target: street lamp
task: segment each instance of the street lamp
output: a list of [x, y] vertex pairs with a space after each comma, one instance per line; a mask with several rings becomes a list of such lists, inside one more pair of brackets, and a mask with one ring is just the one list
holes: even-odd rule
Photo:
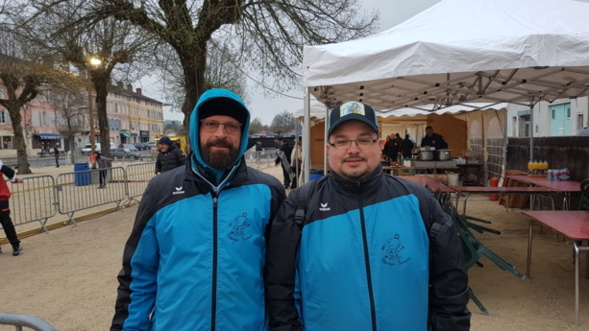
[[[85, 70], [87, 81], [88, 105], [88, 110], [90, 131], [90, 135], [89, 140], [91, 148], [91, 164], [91, 168], [94, 169], [96, 168], [96, 164], [93, 158], [95, 154], [95, 137], [94, 118], [93, 113], [92, 90], [92, 82], [90, 76], [89, 66], [85, 66]], [[96, 68], [102, 63], [100, 59], [94, 57], [89, 60], [89, 64], [92, 68]]]

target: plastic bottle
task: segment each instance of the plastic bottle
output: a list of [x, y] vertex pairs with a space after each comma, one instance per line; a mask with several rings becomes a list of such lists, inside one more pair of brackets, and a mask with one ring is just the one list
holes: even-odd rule
[[532, 167], [533, 161], [530, 159], [528, 163], [528, 172], [527, 170], [528, 176], [532, 176], [533, 175], [532, 171]]
[[548, 170], [549, 165], [547, 161], [545, 160], [543, 160], [540, 165], [540, 172], [539, 177], [541, 177], [545, 178]]

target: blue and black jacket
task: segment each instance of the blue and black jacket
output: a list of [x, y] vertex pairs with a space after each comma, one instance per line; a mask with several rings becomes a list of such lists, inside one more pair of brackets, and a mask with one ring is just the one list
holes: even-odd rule
[[[401, 330], [443, 330], [454, 331], [469, 330], [470, 314], [466, 307], [468, 300], [467, 268], [461, 244], [449, 217], [443, 211], [431, 193], [423, 187], [396, 177], [383, 174], [380, 166], [368, 179], [357, 182], [347, 181], [333, 173], [292, 192], [284, 203], [273, 223], [267, 253], [267, 299], [269, 307], [271, 330]], [[295, 222], [295, 215], [300, 208], [300, 199], [306, 200], [303, 228]], [[430, 232], [433, 223], [437, 223], [436, 232]]]
[[243, 157], [247, 143], [248, 125], [244, 125], [239, 156], [232, 166], [225, 170], [212, 169], [202, 161], [198, 145], [199, 122], [198, 118], [199, 106], [212, 98], [231, 98], [243, 105], [242, 101], [229, 90], [216, 89], [203, 93], [192, 114], [190, 141], [195, 152], [189, 156], [186, 164], [155, 177], [149, 184], [143, 196], [132, 232], [124, 249], [123, 266], [118, 278], [120, 284], [111, 330], [267, 330], [264, 295], [263, 274], [268, 226], [285, 196], [281, 183], [275, 178], [246, 166]]

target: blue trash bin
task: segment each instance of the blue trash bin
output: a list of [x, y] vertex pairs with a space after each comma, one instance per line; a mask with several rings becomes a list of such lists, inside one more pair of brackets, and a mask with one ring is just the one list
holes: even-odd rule
[[[83, 172], [81, 171], [88, 171], [89, 167], [88, 163], [77, 163], [75, 164], [74, 165], [74, 172], [76, 172], [74, 175], [74, 181], [76, 186], [80, 186], [89, 185], [90, 183], [91, 176], [90, 172]], [[76, 173], [78, 172], [82, 172], [82, 173]]]
[[323, 175], [323, 170], [319, 169], [311, 169], [310, 174], [310, 180], [316, 180], [322, 177]]

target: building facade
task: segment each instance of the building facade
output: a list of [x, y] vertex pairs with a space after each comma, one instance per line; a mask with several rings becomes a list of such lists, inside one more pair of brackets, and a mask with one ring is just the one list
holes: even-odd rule
[[[90, 129], [87, 103], [70, 106], [76, 111], [65, 110], [62, 104], [58, 103], [50, 91], [42, 92], [33, 100], [22, 107], [21, 112], [23, 130], [27, 149], [27, 155], [32, 156], [49, 154], [56, 146], [61, 151], [79, 150], [90, 141]], [[143, 95], [140, 88], [133, 90], [131, 85], [125, 86], [119, 84], [115, 86], [109, 86], [107, 101], [107, 112], [110, 141], [115, 144], [145, 142], [155, 139], [163, 134], [163, 103]], [[0, 105], [0, 158], [16, 158], [16, 150], [14, 146], [14, 134], [9, 112]], [[96, 112], [95, 95], [91, 94], [88, 99], [93, 103], [91, 107], [92, 111], [96, 140], [98, 143], [100, 134]], [[6, 91], [0, 85], [0, 98], [5, 98]], [[82, 90], [80, 95], [85, 95], [86, 91]]]
[[536, 104], [533, 108], [533, 113], [530, 112], [530, 108], [522, 105], [510, 104], [507, 109], [507, 137], [530, 137], [533, 132], [533, 137], [567, 136], [571, 136], [575, 135], [577, 131], [585, 127], [589, 126], [589, 102], [587, 97], [572, 99], [559, 99], [550, 103], [543, 101]]

